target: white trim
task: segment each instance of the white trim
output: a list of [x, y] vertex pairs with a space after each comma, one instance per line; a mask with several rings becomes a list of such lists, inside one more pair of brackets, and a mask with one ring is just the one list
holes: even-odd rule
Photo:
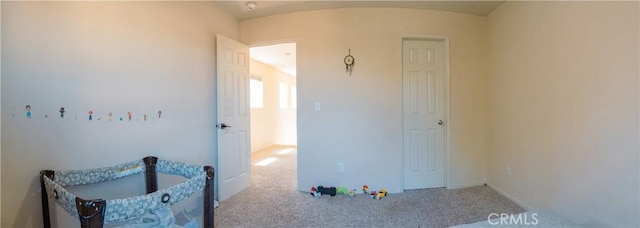
[[521, 207], [528, 211], [532, 211], [534, 210], [533, 207], [530, 206], [514, 197], [496, 186], [492, 184], [488, 183], [487, 182], [487, 186], [510, 200], [514, 202]]
[[[406, 39], [416, 39], [435, 40], [444, 42], [444, 57], [445, 63], [444, 86], [445, 106], [444, 110], [445, 126], [445, 139], [444, 152], [445, 156], [444, 167], [444, 188], [451, 189], [450, 171], [451, 167], [450, 157], [451, 139], [451, 122], [452, 122], [450, 114], [450, 57], [450, 47], [449, 36], [437, 35], [409, 34], [401, 34], [399, 41], [400, 49], [399, 47], [400, 66], [402, 66], [402, 59], [403, 41]], [[400, 67], [401, 70], [400, 75], [402, 75], [403, 67]], [[403, 180], [403, 191], [404, 189], [404, 177]], [[404, 163], [403, 168], [404, 170]]]
[[482, 186], [486, 184], [486, 181], [482, 181], [484, 182], [470, 183], [459, 185], [451, 186], [451, 185], [446, 188], [448, 189], [457, 189], [473, 187]]

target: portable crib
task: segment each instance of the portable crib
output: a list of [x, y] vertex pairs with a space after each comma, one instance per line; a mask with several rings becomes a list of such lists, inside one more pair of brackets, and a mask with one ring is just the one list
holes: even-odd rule
[[[214, 168], [210, 166], [201, 166], [189, 165], [184, 163], [160, 160], [156, 157], [149, 156], [139, 160], [115, 166], [95, 169], [62, 171], [44, 170], [40, 172], [43, 223], [45, 228], [51, 227], [49, 212], [49, 197], [53, 198], [60, 206], [74, 217], [78, 217], [82, 228], [101, 228], [105, 224], [130, 220], [142, 217], [151, 212], [168, 207], [185, 199], [200, 191], [203, 191], [204, 210], [203, 223], [205, 228], [214, 228]], [[145, 172], [146, 194], [122, 199], [105, 200], [101, 199], [83, 199], [67, 191], [64, 187], [71, 186], [91, 184], [113, 180], [136, 174]], [[157, 172], [166, 174], [179, 175], [189, 179], [184, 182], [158, 191]]]

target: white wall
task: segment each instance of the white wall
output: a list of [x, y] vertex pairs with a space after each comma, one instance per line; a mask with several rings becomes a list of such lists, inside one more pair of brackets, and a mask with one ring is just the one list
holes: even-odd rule
[[[485, 183], [485, 166], [487, 122], [486, 111], [486, 18], [461, 14], [424, 10], [400, 9], [337, 9], [294, 13], [249, 20], [241, 22], [241, 35], [243, 43], [252, 44], [277, 40], [296, 39], [298, 61], [297, 72], [298, 94], [298, 167], [299, 189], [307, 192], [310, 186], [321, 185], [348, 186], [354, 188], [367, 184], [374, 189], [386, 187], [391, 192], [403, 191], [402, 118], [401, 34], [443, 35], [451, 37], [451, 142], [451, 187]], [[346, 74], [343, 59], [348, 53], [348, 48], [357, 61], [351, 78]], [[337, 173], [337, 162], [344, 162], [345, 173]], [[321, 102], [321, 111], [314, 111], [314, 102]]]
[[296, 86], [296, 78], [280, 71], [273, 67], [252, 59], [250, 63], [250, 70], [252, 75], [258, 76], [263, 80], [264, 100], [264, 104], [263, 108], [251, 108], [251, 150], [254, 152], [276, 145], [297, 145], [297, 130], [296, 126], [297, 122], [296, 113], [296, 109], [291, 108], [281, 109], [279, 102], [279, 82], [286, 82], [289, 86], [289, 102], [292, 103], [290, 91], [291, 86]]
[[[506, 2], [488, 17], [492, 65], [489, 79], [490, 141], [488, 172], [488, 182], [531, 208], [553, 211], [581, 225], [590, 226], [640, 227], [639, 194], [640, 190], [639, 161], [639, 50], [639, 2]], [[506, 165], [511, 165], [511, 177], [506, 177]]]
[[[166, 159], [201, 165], [215, 165], [216, 125], [215, 34], [220, 33], [235, 39], [239, 37], [238, 21], [209, 2], [2, 2], [2, 165], [2, 227], [42, 227], [38, 171], [42, 169], [64, 170], [104, 167], [135, 160], [151, 154]], [[93, 189], [77, 192], [80, 197], [103, 197], [109, 199], [143, 194], [144, 182], [140, 177], [103, 185], [96, 185]], [[80, 224], [59, 207], [53, 215], [56, 227], [76, 227]], [[129, 111], [134, 113], [135, 121], [108, 121], [106, 115], [112, 111], [116, 118]], [[24, 108], [29, 103], [32, 107], [33, 119], [26, 119]], [[93, 110], [100, 121], [87, 119], [87, 110]], [[58, 111], [61, 106], [67, 110], [65, 119], [60, 119]], [[161, 119], [151, 119], [158, 110], [164, 111]], [[144, 113], [149, 114], [148, 121], [141, 120]]]

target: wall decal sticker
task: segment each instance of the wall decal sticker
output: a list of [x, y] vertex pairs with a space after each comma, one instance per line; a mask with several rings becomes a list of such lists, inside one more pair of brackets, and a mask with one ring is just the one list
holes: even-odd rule
[[31, 111], [31, 107], [30, 105], [26, 105], [25, 110], [26, 108], [26, 117], [29, 119], [31, 119], [31, 113], [30, 109]]
[[108, 114], [108, 121], [112, 121], [112, 114], [110, 111]]
[[161, 118], [162, 112], [160, 109], [158, 112], [158, 118]]
[[128, 120], [131, 121], [132, 119], [132, 113], [131, 112], [127, 112]]
[[90, 109], [88, 113], [89, 115], [89, 120], [93, 120], [93, 111], [91, 110]]
[[60, 113], [60, 118], [64, 118], [64, 113], [66, 112], [64, 108], [65, 107], [61, 107], [59, 111]]

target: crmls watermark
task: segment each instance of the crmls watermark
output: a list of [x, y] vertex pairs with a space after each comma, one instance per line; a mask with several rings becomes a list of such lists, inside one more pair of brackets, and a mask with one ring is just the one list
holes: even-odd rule
[[528, 214], [524, 213], [514, 215], [505, 213], [497, 214], [499, 213], [492, 213], [488, 216], [487, 221], [492, 225], [496, 225], [500, 224], [501, 225], [534, 225], [534, 226], [538, 224], [538, 213], [532, 213]]

